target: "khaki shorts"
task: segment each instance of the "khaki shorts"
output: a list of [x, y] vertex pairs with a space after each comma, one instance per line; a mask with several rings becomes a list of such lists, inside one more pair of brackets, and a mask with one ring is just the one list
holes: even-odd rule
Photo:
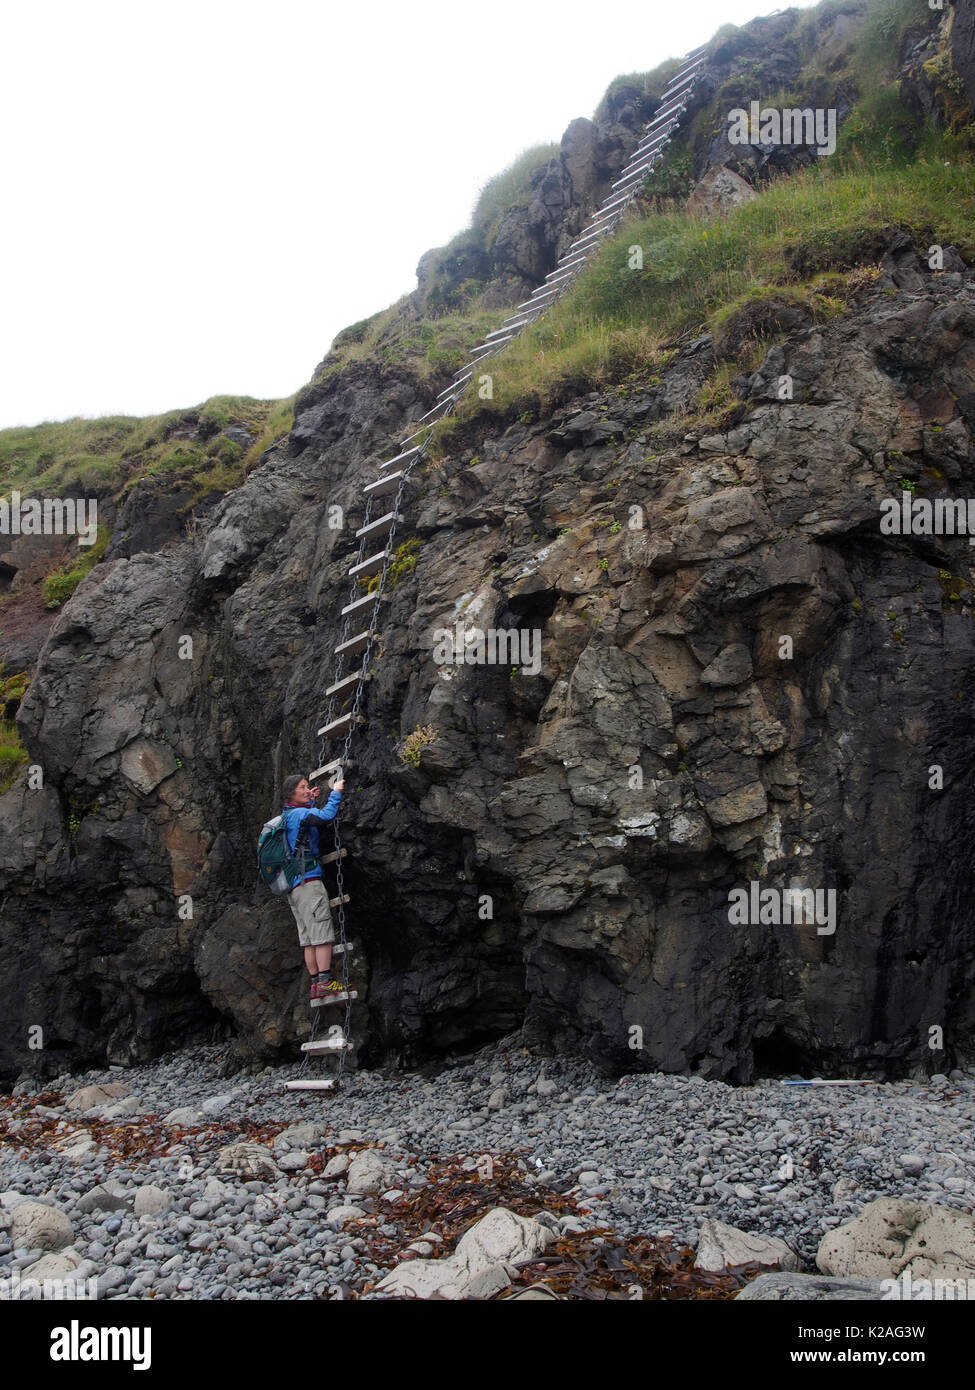
[[335, 940], [327, 891], [322, 879], [310, 879], [296, 886], [288, 895], [288, 901], [298, 927], [299, 944], [303, 947], [331, 944]]

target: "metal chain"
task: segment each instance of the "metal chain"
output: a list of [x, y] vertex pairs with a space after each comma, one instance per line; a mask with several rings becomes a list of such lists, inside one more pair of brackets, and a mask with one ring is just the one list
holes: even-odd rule
[[[435, 423], [453, 412], [461, 395], [474, 378], [473, 367], [501, 352], [506, 344], [501, 343], [471, 363], [470, 381], [460, 384], [433, 412], [435, 417], [408, 438], [426, 434], [401, 476], [393, 506], [393, 517], [384, 544], [384, 558], [372, 611], [348, 725], [338, 761], [340, 773], [343, 777], [348, 765], [350, 748], [359, 719], [359, 713], [378, 625], [379, 610], [383, 599], [402, 499], [408, 479], [415, 466], [424, 459], [432, 439]], [[349, 987], [349, 953], [346, 933], [343, 859], [339, 810], [333, 821], [337, 891], [338, 940], [335, 944], [341, 947], [343, 989], [346, 994], [343, 1029], [343, 1046], [340, 1052], [336, 1081], [340, 1081], [344, 1075], [351, 1024], [352, 1002]], [[608, 232], [614, 230], [640, 188], [639, 184], [628, 192], [611, 217], [603, 224]], [[537, 311], [528, 313], [519, 328], [519, 334], [543, 315], [549, 305], [538, 305]], [[322, 716], [322, 728], [334, 721], [336, 697], [333, 693]], [[575, 274], [557, 286], [551, 302], [556, 302], [575, 281]], [[343, 622], [340, 646], [351, 637], [352, 615], [348, 614]], [[319, 1033], [321, 1008], [315, 1008], [310, 1040], [315, 1041]], [[324, 766], [327, 752], [327, 738], [321, 736], [317, 766]], [[364, 561], [367, 537], [361, 536], [355, 565]], [[353, 604], [358, 593], [358, 579], [353, 576], [347, 604]], [[697, 80], [696, 76], [689, 86], [682, 105], [676, 114], [677, 120], [685, 110], [690, 94]], [[373, 498], [367, 497], [362, 529], [369, 525]], [[341, 679], [343, 660], [338, 656], [333, 685]], [[583, 253], [587, 258], [602, 246], [601, 238]], [[298, 1076], [304, 1075], [311, 1053], [305, 1052]], [[670, 143], [669, 135], [649, 167]]]

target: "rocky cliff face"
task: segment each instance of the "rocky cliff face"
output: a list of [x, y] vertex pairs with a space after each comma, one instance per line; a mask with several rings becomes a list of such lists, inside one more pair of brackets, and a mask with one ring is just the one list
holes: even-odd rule
[[[738, 387], [745, 406], [717, 432], [685, 431], [679, 418], [715, 365], [707, 335], [683, 343], [659, 381], [627, 394], [588, 394], [547, 417], [479, 425], [447, 461], [416, 473], [399, 536], [421, 539], [417, 565], [388, 592], [343, 812], [351, 925], [361, 956], [360, 1056], [407, 1063], [512, 1032], [626, 1067], [692, 1070], [736, 1081], [779, 1070], [899, 1072], [924, 1065], [934, 1025], [952, 1061], [969, 1054], [973, 1005], [968, 688], [975, 660], [975, 594], [967, 539], [881, 534], [880, 503], [905, 491], [975, 495], [975, 276], [950, 248], [939, 272], [896, 232], [878, 250], [884, 270], [839, 321], [797, 324]], [[306, 1027], [305, 986], [290, 911], [256, 886], [252, 847], [285, 773], [310, 766], [366, 483], [431, 392], [406, 368], [363, 359], [301, 394], [291, 437], [190, 534], [163, 529], [155, 548], [111, 550], [54, 620], [18, 720], [44, 785], [18, 784], [0, 800], [0, 978], [7, 1003], [0, 1031], [0, 1075], [101, 1057], [124, 1063], [229, 1027], [246, 1053], [291, 1053]], [[731, 925], [728, 892], [750, 884], [837, 892], [835, 933], [810, 925]], [[541, 672], [434, 662], [435, 631], [456, 625], [540, 634]], [[555, 211], [547, 247], [555, 254], [599, 180]], [[408, 734], [434, 729], [415, 766], [402, 755]], [[577, 128], [560, 178], [577, 190], [571, 161], [586, 142]], [[346, 524], [330, 530], [326, 509], [339, 505]], [[545, 272], [545, 256], [522, 269], [529, 280]], [[44, 1050], [31, 1051], [31, 1027], [44, 1029]]]

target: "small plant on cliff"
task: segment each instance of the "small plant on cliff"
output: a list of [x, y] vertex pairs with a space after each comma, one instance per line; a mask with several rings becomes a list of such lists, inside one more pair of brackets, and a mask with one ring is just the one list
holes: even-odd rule
[[419, 766], [421, 752], [424, 747], [429, 745], [436, 741], [437, 732], [433, 725], [420, 726], [407, 736], [400, 753], [400, 757], [402, 761], [414, 767]]
[[25, 671], [0, 679], [0, 748], [0, 794], [6, 792], [14, 781], [22, 765], [26, 762], [28, 754], [20, 738], [13, 716], [23, 697], [29, 683], [29, 677]]
[[[400, 580], [415, 571], [419, 551], [423, 544], [422, 538], [413, 537], [401, 544], [396, 550], [387, 570], [386, 588], [394, 588]], [[369, 593], [374, 592], [379, 586], [381, 575], [377, 574], [358, 581]]]
[[76, 563], [72, 566], [62, 565], [50, 572], [44, 581], [42, 591], [46, 609], [56, 609], [69, 599], [81, 581], [103, 556], [110, 540], [110, 533], [107, 527], [98, 526], [97, 538], [93, 545], [84, 549]]

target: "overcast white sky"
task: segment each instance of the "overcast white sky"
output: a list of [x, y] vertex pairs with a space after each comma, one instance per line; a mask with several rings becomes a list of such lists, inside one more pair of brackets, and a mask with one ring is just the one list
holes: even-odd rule
[[528, 146], [559, 138], [571, 118], [591, 115], [607, 85], [618, 73], [647, 70], [702, 43], [724, 22], [743, 23], [776, 7], [761, 0], [584, 0], [563, 3], [349, 0], [168, 0], [163, 6], [140, 0], [8, 0], [0, 13], [0, 47], [5, 59], [0, 104], [3, 210], [0, 225], [0, 427], [85, 415], [156, 413], [225, 393], [287, 397], [308, 379], [336, 332], [414, 289], [418, 257], [465, 227], [480, 186]]

